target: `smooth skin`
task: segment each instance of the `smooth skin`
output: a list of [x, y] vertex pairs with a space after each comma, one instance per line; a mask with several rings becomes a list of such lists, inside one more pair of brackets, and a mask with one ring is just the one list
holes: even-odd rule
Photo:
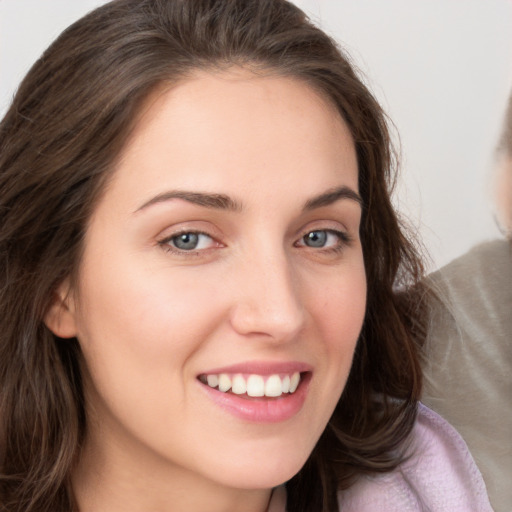
[[[64, 282], [45, 323], [60, 337], [77, 336], [83, 352], [88, 426], [85, 448], [73, 480], [81, 512], [265, 511], [272, 488], [288, 480], [301, 469], [326, 425], [345, 386], [365, 312], [366, 282], [359, 232], [361, 207], [358, 197], [358, 170], [353, 140], [343, 120], [329, 102], [298, 79], [253, 73], [246, 69], [236, 68], [217, 73], [199, 72], [176, 87], [163, 87], [151, 96], [88, 225], [76, 289]], [[213, 402], [197, 377], [215, 368], [254, 362], [302, 362], [311, 366], [311, 379], [304, 405], [295, 416], [280, 422], [249, 422], [237, 417]]]
[[509, 155], [505, 154], [500, 156], [498, 163], [498, 167], [495, 179], [495, 200], [497, 211], [497, 218], [499, 223], [506, 235], [510, 238], [512, 238], [512, 159]]

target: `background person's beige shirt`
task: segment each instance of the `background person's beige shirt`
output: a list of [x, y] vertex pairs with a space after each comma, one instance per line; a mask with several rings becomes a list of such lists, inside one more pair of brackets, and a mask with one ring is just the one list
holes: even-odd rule
[[429, 336], [425, 348], [425, 387], [422, 401], [450, 422], [464, 438], [484, 478], [491, 502], [496, 512], [512, 512], [512, 244], [503, 239], [478, 246], [431, 276], [429, 282], [439, 295], [439, 300], [435, 301], [432, 313]]

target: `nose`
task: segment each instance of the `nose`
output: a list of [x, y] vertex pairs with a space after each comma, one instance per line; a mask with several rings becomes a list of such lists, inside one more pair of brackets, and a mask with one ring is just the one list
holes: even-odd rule
[[253, 254], [251, 258], [247, 258], [241, 266], [240, 271], [236, 273], [237, 282], [235, 284], [237, 291], [230, 316], [231, 325], [235, 331], [244, 336], [257, 335], [266, 339], [281, 342], [293, 340], [304, 326], [305, 316], [305, 310], [300, 295], [300, 282], [285, 254], [263, 256], [259, 254]]

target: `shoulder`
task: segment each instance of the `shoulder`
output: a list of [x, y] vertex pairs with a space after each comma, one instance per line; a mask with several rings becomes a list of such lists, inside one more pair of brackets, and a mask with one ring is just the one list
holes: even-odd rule
[[434, 298], [431, 303], [430, 323], [428, 337], [425, 349], [429, 358], [445, 360], [450, 351], [460, 352], [462, 345], [466, 345], [471, 339], [470, 354], [464, 351], [463, 357], [480, 361], [482, 356], [486, 356], [490, 364], [501, 359], [495, 352], [507, 351], [512, 330], [512, 316], [510, 310], [512, 303], [512, 246], [507, 240], [495, 240], [478, 246], [433, 274], [426, 280], [426, 286], [434, 291]]
[[499, 305], [504, 297], [512, 298], [512, 292], [509, 285], [512, 279], [512, 244], [506, 240], [493, 240], [476, 246], [469, 251], [429, 276], [427, 283], [439, 294], [442, 301], [455, 301], [458, 305], [462, 304], [470, 308], [480, 303], [484, 303], [484, 309], [487, 304]]
[[512, 390], [510, 375], [512, 364], [512, 244], [505, 240], [498, 240], [479, 245], [429, 277], [429, 283], [437, 294], [432, 310], [428, 336], [422, 352], [424, 379], [423, 400], [455, 426], [464, 438], [477, 462], [487, 484], [493, 505], [501, 510], [507, 510], [512, 496], [512, 488], [509, 483], [512, 476], [512, 452], [509, 439], [512, 426], [512, 409], [503, 405], [509, 403]]
[[465, 273], [465, 281], [467, 281], [469, 276], [464, 272], [470, 268], [479, 270], [490, 275], [494, 274], [494, 265], [489, 265], [489, 261], [500, 266], [507, 267], [512, 264], [512, 248], [509, 240], [501, 239], [497, 239], [491, 241], [482, 243], [475, 246], [465, 253], [452, 261], [433, 274], [434, 275], [457, 279], [458, 278], [463, 278]]
[[339, 493], [340, 512], [374, 512], [378, 511], [391, 512], [492, 512], [482, 478], [463, 440], [453, 428], [437, 414], [420, 404], [417, 420], [410, 439], [409, 456], [396, 470], [381, 475], [363, 476], [349, 489]]
[[[509, 375], [512, 362], [512, 353], [510, 341], [512, 337], [512, 245], [504, 239], [480, 245], [431, 276], [428, 283], [435, 291], [437, 298], [433, 301], [427, 339], [423, 349], [423, 369], [425, 377], [424, 400], [447, 418], [459, 429], [466, 419], [485, 410], [499, 415], [511, 392]], [[468, 394], [472, 396], [472, 401], [464, 400]]]

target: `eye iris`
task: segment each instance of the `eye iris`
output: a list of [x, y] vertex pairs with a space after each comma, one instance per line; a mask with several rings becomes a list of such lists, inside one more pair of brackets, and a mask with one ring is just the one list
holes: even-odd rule
[[326, 243], [327, 239], [327, 233], [324, 231], [313, 231], [304, 236], [304, 242], [307, 246], [312, 247], [324, 247]]
[[199, 235], [196, 233], [182, 233], [172, 239], [173, 243], [178, 249], [187, 250], [192, 250], [196, 248], [198, 244], [199, 240]]

